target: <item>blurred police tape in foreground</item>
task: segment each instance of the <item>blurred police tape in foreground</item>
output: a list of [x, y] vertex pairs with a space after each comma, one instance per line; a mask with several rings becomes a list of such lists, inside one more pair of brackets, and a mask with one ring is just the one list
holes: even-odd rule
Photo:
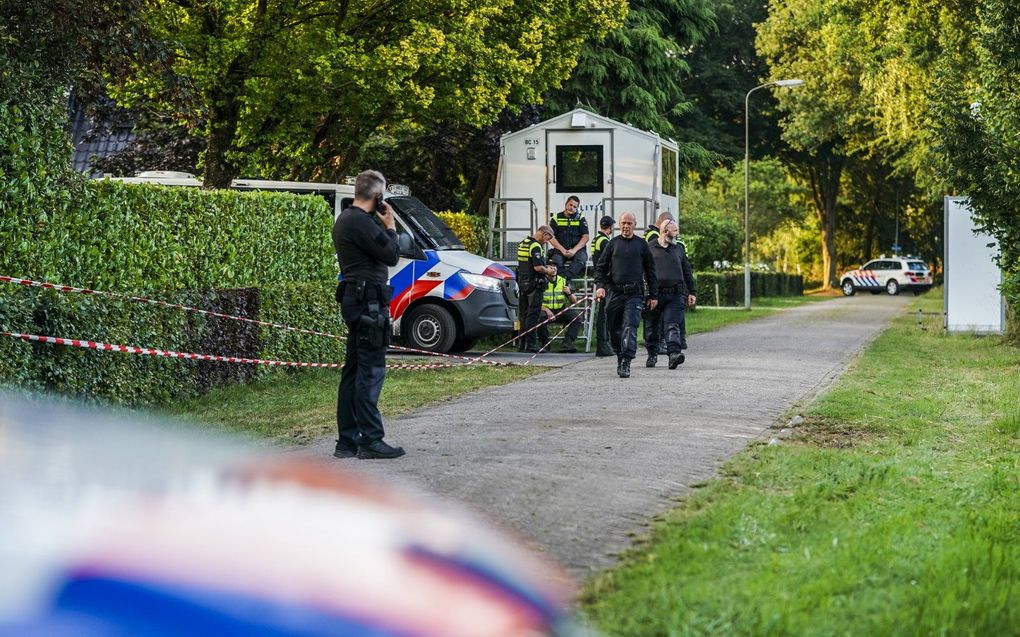
[[256, 453], [249, 447], [188, 429], [182, 425], [125, 412], [108, 412], [31, 396], [0, 394], [0, 635], [337, 635], [479, 637], [590, 634], [575, 622], [568, 606], [573, 593], [565, 573], [539, 560], [459, 509], [382, 486], [351, 470], [313, 460]]

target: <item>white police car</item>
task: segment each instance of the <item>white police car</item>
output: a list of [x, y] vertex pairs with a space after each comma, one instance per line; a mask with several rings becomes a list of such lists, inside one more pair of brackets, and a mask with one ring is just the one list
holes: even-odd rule
[[888, 257], [883, 255], [866, 263], [859, 269], [846, 272], [839, 278], [842, 291], [845, 296], [853, 296], [857, 290], [867, 290], [877, 294], [884, 290], [891, 295], [896, 295], [905, 290], [912, 291], [916, 294], [932, 288], [933, 282], [929, 266], [917, 257]]

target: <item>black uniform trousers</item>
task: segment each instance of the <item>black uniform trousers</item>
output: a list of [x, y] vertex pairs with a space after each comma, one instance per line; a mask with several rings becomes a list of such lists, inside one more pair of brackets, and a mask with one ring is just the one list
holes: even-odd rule
[[684, 348], [682, 327], [686, 306], [686, 295], [675, 293], [664, 293], [660, 288], [656, 309], [646, 311], [645, 322], [645, 347], [649, 354], [654, 354], [658, 352], [660, 342], [664, 339], [667, 353], [678, 353]]
[[[521, 320], [520, 335], [537, 326], [540, 321], [543, 298], [546, 287], [546, 277], [534, 277], [519, 280], [519, 308]], [[536, 331], [532, 331], [519, 341], [518, 347], [522, 350], [529, 344], [535, 343], [537, 339]]]
[[612, 349], [617, 355], [630, 359], [635, 358], [637, 349], [637, 332], [643, 308], [645, 304], [644, 295], [640, 284], [635, 284], [638, 290], [634, 292], [627, 292], [622, 289], [614, 289], [609, 292], [606, 305], [607, 329], [610, 335]]
[[557, 273], [569, 281], [579, 277], [584, 271], [587, 265], [587, 260], [588, 256], [586, 248], [581, 248], [568, 262], [562, 253], [554, 249], [549, 251], [548, 261], [557, 266]]
[[[360, 299], [349, 293], [341, 298], [341, 315], [348, 329], [345, 361], [341, 371], [341, 378], [338, 391], [337, 420], [340, 440], [353, 444], [368, 445], [384, 437], [383, 421], [377, 406], [385, 375], [386, 338], [381, 346], [375, 346], [361, 317], [369, 312], [369, 299]], [[388, 316], [388, 297], [379, 304], [379, 312]]]

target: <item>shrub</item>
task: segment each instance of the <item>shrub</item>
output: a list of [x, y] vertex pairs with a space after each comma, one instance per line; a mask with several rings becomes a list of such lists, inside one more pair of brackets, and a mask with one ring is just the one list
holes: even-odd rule
[[488, 220], [480, 216], [461, 212], [443, 211], [436, 213], [454, 232], [467, 251], [484, 256], [487, 249]]
[[[716, 303], [715, 286], [719, 285], [719, 303], [723, 306], [742, 306], [744, 301], [744, 272], [709, 272], [696, 272], [695, 277], [699, 294], [700, 305], [712, 305]], [[751, 272], [751, 287], [752, 297], [774, 296], [799, 296], [803, 294], [803, 279], [800, 275], [769, 272]]]
[[[268, 359], [313, 362], [338, 362], [342, 359], [343, 341], [125, 300], [25, 288], [0, 290], [0, 319], [14, 331], [187, 352]], [[0, 343], [0, 379], [16, 386], [48, 390], [87, 400], [136, 405], [164, 402], [201, 393], [216, 386], [253, 380], [279, 371], [273, 367], [177, 359], [81, 349], [67, 346], [30, 343], [5, 337]], [[178, 292], [161, 295], [161, 299], [194, 307], [344, 336], [345, 332], [331, 287], [318, 284], [281, 284], [264, 288]]]

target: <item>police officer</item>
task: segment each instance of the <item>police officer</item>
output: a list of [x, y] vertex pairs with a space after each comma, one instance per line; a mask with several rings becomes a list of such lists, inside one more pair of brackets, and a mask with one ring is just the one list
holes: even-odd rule
[[[660, 236], [660, 229], [663, 223], [668, 220], [673, 220], [673, 216], [670, 212], [666, 211], [659, 214], [654, 224], [650, 225], [644, 234], [644, 238], [648, 243], [650, 248], [656, 244]], [[648, 313], [644, 314], [644, 325], [645, 343], [646, 349], [648, 344], [648, 335], [657, 331], [664, 332], [664, 327], [661, 323], [657, 326], [650, 325], [648, 321]], [[660, 339], [658, 354], [666, 354], [665, 342]], [[650, 365], [646, 360], [646, 366], [653, 367], [655, 363], [653, 360]]]
[[[618, 356], [617, 374], [622, 378], [630, 377], [630, 362], [636, 356], [638, 326], [643, 308], [654, 309], [657, 303], [657, 281], [653, 259], [647, 242], [635, 234], [636, 219], [633, 213], [625, 212], [620, 218], [621, 235], [611, 239], [600, 259], [596, 274], [596, 300], [608, 297], [606, 311], [608, 328], [614, 349]], [[647, 297], [644, 297], [642, 279], [647, 283]]]
[[577, 277], [585, 268], [587, 264], [587, 251], [585, 247], [589, 238], [589, 231], [587, 222], [578, 211], [580, 203], [579, 197], [571, 195], [566, 201], [564, 211], [553, 216], [549, 224], [555, 234], [551, 241], [552, 247], [549, 254], [549, 259], [552, 264], [556, 265], [560, 273], [569, 280]]
[[658, 282], [658, 303], [656, 307], [648, 311], [645, 325], [647, 330], [645, 343], [648, 354], [646, 367], [655, 367], [659, 343], [664, 339], [669, 360], [669, 369], [674, 369], [685, 360], [682, 350], [686, 345], [682, 328], [687, 301], [694, 302], [693, 274], [690, 263], [681, 244], [677, 243], [678, 227], [673, 220], [665, 220], [662, 225], [660, 236], [650, 248], [655, 265]]
[[[594, 316], [597, 341], [596, 357], [603, 357], [613, 355], [608, 332], [606, 327], [605, 300], [596, 301]], [[612, 236], [613, 228], [615, 221], [611, 216], [606, 215], [600, 219], [600, 228], [592, 244], [592, 255], [593, 267], [597, 270], [600, 257]]]
[[394, 458], [404, 455], [403, 448], [391, 446], [384, 441], [383, 423], [377, 404], [385, 377], [385, 354], [390, 335], [389, 306], [392, 290], [387, 284], [388, 274], [387, 266], [396, 265], [399, 259], [399, 250], [392, 209], [382, 199], [386, 184], [383, 174], [369, 169], [356, 177], [354, 203], [340, 213], [333, 226], [332, 237], [343, 278], [337, 289], [337, 297], [348, 333], [345, 359], [338, 391], [337, 418], [339, 435], [333, 456], [343, 458], [356, 456], [363, 459]]
[[553, 231], [548, 225], [542, 225], [534, 233], [519, 244], [517, 252], [518, 265], [517, 276], [519, 291], [519, 313], [521, 324], [519, 333], [525, 337], [520, 341], [519, 348], [523, 351], [537, 353], [539, 349], [536, 332], [533, 328], [539, 324], [543, 296], [547, 282], [546, 275], [555, 271], [554, 266], [548, 266], [543, 257], [543, 245], [552, 239]]
[[[577, 308], [565, 309], [570, 305], [576, 304], [577, 301], [565, 278], [557, 273], [556, 266], [550, 266], [551, 272], [547, 274], [547, 284], [543, 297], [543, 305], [542, 309], [544, 318], [554, 323], [567, 325], [559, 353], [577, 353], [575, 342], [581, 327], [580, 312]], [[544, 344], [550, 341], [548, 323], [543, 323], [538, 330], [540, 342]]]

